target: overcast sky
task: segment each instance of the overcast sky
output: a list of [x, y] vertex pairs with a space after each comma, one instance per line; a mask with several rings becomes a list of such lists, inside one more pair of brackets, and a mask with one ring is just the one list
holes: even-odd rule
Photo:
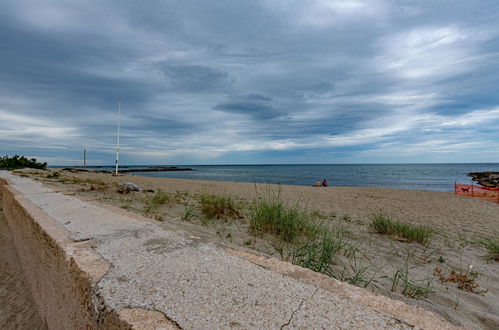
[[36, 157], [53, 165], [80, 164], [85, 147], [90, 165], [114, 163], [118, 100], [122, 100], [121, 162], [125, 164], [195, 164], [458, 162], [499, 162], [499, 1], [444, 1], [305, 0], [93, 1], [2, 0], [0, 4], [0, 154], [22, 154]]

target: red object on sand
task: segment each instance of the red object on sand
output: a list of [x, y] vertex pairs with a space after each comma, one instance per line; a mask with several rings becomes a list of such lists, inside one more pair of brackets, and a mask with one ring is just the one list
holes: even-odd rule
[[499, 188], [484, 187], [471, 184], [459, 184], [455, 183], [455, 194], [460, 195], [478, 198], [486, 200], [493, 202], [499, 203]]

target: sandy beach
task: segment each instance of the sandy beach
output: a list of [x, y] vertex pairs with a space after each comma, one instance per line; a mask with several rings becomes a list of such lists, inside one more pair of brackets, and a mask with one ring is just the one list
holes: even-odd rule
[[1, 269], [0, 274], [0, 329], [23, 329], [28, 330], [45, 329], [36, 309], [21, 268], [17, 254], [13, 244], [13, 240], [5, 219], [0, 208], [0, 265]]
[[[480, 243], [482, 239], [498, 237], [499, 233], [499, 204], [448, 193], [408, 190], [371, 188], [331, 187], [326, 188], [170, 179], [84, 172], [73, 173], [56, 170], [41, 171], [20, 171], [21, 174], [39, 180], [61, 192], [78, 195], [87, 200], [117, 206], [128, 212], [138, 213], [157, 221], [167, 228], [202, 235], [219, 244], [242, 250], [248, 250], [292, 262], [295, 246], [278, 241], [269, 235], [250, 233], [248, 220], [253, 202], [272, 196], [278, 198], [289, 208], [297, 208], [314, 215], [316, 221], [340, 234], [345, 246], [337, 254], [331, 269], [332, 276], [367, 289], [438, 313], [454, 324], [470, 328], [499, 329], [499, 262], [487, 258], [487, 251]], [[430, 226], [435, 232], [434, 236], [424, 244], [375, 233], [371, 225], [374, 214], [383, 214], [395, 221]], [[240, 205], [240, 214], [225, 219], [206, 219], [200, 211], [200, 198], [207, 195], [224, 196], [232, 199]], [[133, 182], [146, 192], [118, 193], [120, 182]], [[463, 289], [450, 279], [452, 274], [467, 276], [471, 285]], [[151, 200], [161, 191], [165, 197], [159, 205], [152, 205]], [[421, 291], [403, 290], [405, 284]]]

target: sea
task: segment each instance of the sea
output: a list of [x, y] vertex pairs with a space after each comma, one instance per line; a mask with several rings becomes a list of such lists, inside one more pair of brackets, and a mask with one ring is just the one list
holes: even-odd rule
[[[470, 172], [493, 171], [499, 171], [499, 163], [475, 163], [453, 164], [326, 164], [318, 165], [314, 164], [288, 165], [167, 165], [193, 169], [192, 171], [158, 172], [136, 172], [131, 174], [140, 176], [218, 181], [244, 182], [311, 186], [317, 181], [328, 180], [330, 186], [374, 187], [454, 192], [454, 183], [471, 183], [471, 178], [466, 174]], [[111, 170], [113, 166], [105, 166], [101, 167], [91, 167], [88, 169], [103, 170]], [[140, 166], [123, 166], [129, 168], [144, 168], [163, 165], [142, 165]]]

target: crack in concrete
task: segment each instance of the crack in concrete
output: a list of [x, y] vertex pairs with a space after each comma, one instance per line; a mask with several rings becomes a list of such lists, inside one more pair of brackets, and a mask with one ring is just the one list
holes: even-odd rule
[[303, 299], [300, 303], [299, 307], [295, 310], [292, 313], [288, 321], [280, 327], [281, 330], [288, 326], [289, 326], [293, 319], [296, 312], [300, 311], [303, 306], [305, 303], [306, 302], [312, 300], [315, 295], [320, 289], [321, 288], [317, 287], [312, 294], [308, 299]]
[[180, 325], [179, 323], [178, 323], [174, 320], [167, 316], [165, 312], [159, 311], [157, 312], [159, 312], [164, 315], [164, 316], [167, 321], [172, 323], [171, 325], [176, 329], [182, 330], [183, 329]]

